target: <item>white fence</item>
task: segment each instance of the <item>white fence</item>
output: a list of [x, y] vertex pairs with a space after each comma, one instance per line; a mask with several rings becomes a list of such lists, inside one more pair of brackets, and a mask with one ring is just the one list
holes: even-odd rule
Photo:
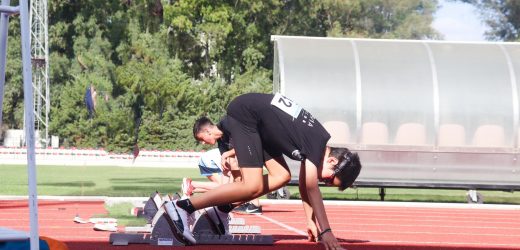
[[[54, 149], [50, 148], [44, 149], [36, 149], [36, 165], [55, 165], [78, 166], [111, 166], [134, 167], [170, 167], [174, 168], [187, 167], [197, 167], [198, 160], [203, 152], [167, 151], [155, 151], [141, 150], [138, 157], [134, 160], [133, 154], [117, 154], [108, 152], [103, 149]], [[0, 147], [0, 165], [5, 164], [14, 164], [27, 165], [27, 152], [26, 148], [10, 147]]]

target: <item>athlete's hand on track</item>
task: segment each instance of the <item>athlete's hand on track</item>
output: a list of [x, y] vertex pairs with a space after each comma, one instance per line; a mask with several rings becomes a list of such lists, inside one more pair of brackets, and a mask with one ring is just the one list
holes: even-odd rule
[[307, 227], [308, 241], [311, 242], [318, 242], [318, 230], [315, 222], [314, 221], [310, 221], [307, 223]]
[[326, 250], [345, 250], [345, 249], [341, 247], [338, 241], [331, 231], [327, 232], [321, 236], [321, 242], [325, 247]]

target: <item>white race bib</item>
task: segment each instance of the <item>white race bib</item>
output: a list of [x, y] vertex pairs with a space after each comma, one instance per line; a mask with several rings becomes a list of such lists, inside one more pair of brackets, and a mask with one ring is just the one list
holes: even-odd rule
[[291, 100], [277, 92], [271, 102], [271, 106], [272, 105], [278, 108], [291, 116], [295, 119], [297, 118], [302, 109], [300, 106]]

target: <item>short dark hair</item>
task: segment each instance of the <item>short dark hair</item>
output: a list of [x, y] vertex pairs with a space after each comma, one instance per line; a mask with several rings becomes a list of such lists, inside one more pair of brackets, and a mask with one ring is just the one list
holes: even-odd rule
[[212, 121], [208, 118], [206, 116], [202, 116], [196, 120], [193, 126], [193, 135], [196, 140], [198, 140], [197, 138], [197, 134], [199, 134], [202, 130], [203, 127], [209, 125], [213, 125]]
[[357, 153], [353, 153], [347, 148], [339, 148], [331, 147], [331, 151], [329, 155], [338, 159], [338, 163], [335, 168], [335, 171], [337, 171], [336, 176], [340, 181], [340, 185], [338, 188], [341, 192], [352, 185], [359, 175], [362, 167], [359, 157]]

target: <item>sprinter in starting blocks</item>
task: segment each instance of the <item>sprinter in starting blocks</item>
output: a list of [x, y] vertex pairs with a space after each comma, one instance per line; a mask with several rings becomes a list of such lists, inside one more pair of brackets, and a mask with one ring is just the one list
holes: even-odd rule
[[[222, 213], [214, 207], [200, 210], [193, 213], [188, 226], [189, 226], [197, 245], [219, 244], [230, 245], [238, 244], [245, 245], [272, 245], [274, 241], [272, 235], [261, 235], [261, 228], [258, 226], [246, 226], [245, 221], [241, 218], [230, 219], [228, 213]], [[144, 211], [148, 211], [148, 216], [156, 209], [155, 213], [151, 219], [149, 224], [143, 227], [126, 227], [124, 233], [112, 233], [109, 240], [111, 244], [116, 245], [141, 244], [148, 244], [162, 246], [180, 246], [191, 245], [192, 240], [188, 241], [184, 237], [180, 232], [184, 231], [183, 225], [177, 224], [174, 221], [171, 214], [175, 212], [171, 206], [171, 200], [179, 198], [166, 196], [164, 200], [157, 191], [152, 195], [145, 205]], [[168, 203], [170, 207], [166, 209], [164, 205], [168, 207]]]
[[[169, 200], [170, 201], [178, 198], [177, 194], [172, 197], [166, 194], [163, 198], [157, 191], [150, 195], [150, 197], [145, 203], [144, 207], [135, 207], [131, 210], [131, 214], [145, 218], [147, 222], [145, 226], [137, 227], [125, 227], [124, 232], [131, 233], [147, 233], [151, 232], [154, 224], [157, 220], [155, 217], [160, 209], [165, 200]], [[261, 234], [261, 228], [258, 226], [247, 226], [244, 218], [229, 217], [229, 230], [231, 234]], [[195, 221], [195, 219], [201, 214], [197, 211], [192, 217], [191, 221]]]

